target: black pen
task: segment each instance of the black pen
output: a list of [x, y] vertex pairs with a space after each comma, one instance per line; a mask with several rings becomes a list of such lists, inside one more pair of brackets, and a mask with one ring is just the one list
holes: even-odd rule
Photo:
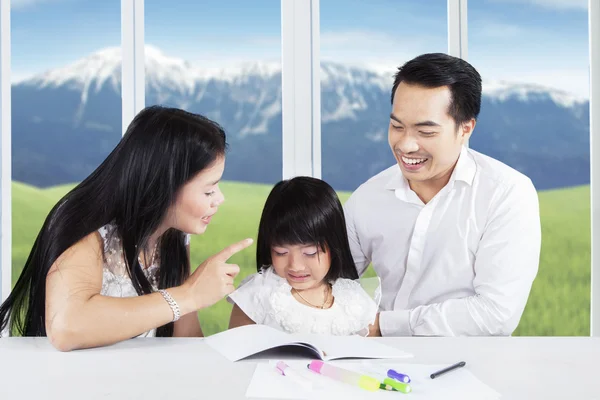
[[435, 379], [437, 377], [445, 373], [461, 367], [464, 367], [466, 364], [466, 362], [462, 361], [460, 362], [455, 364], [439, 371], [432, 373], [430, 376], [431, 379]]

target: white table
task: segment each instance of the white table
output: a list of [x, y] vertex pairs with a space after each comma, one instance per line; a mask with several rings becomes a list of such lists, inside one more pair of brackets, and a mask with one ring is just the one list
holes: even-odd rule
[[[126, 400], [243, 399], [257, 362], [266, 361], [254, 359], [231, 363], [206, 345], [202, 339], [139, 338], [108, 347], [64, 353], [56, 351], [45, 338], [2, 338], [0, 342], [0, 400], [45, 399], [122, 399]], [[400, 362], [427, 364], [467, 362], [467, 368], [481, 380], [502, 394], [504, 399], [600, 399], [600, 338], [581, 337], [577, 338], [474, 337], [470, 338], [390, 338], [374, 339], [412, 353], [416, 357]]]

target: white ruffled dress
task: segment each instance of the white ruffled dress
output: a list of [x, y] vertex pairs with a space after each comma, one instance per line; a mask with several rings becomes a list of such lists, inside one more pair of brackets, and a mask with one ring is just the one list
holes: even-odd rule
[[333, 305], [327, 309], [318, 309], [301, 303], [294, 298], [291, 292], [292, 288], [286, 279], [277, 275], [273, 269], [269, 267], [247, 277], [243, 280], [238, 289], [228, 296], [228, 301], [235, 304], [251, 319], [258, 324], [263, 324], [290, 333], [302, 333], [325, 334], [340, 336], [357, 335], [366, 336], [368, 332], [368, 326], [374, 322], [378, 310], [381, 297], [381, 287], [379, 278], [368, 278], [360, 280], [338, 279], [332, 285], [332, 292], [334, 299]]

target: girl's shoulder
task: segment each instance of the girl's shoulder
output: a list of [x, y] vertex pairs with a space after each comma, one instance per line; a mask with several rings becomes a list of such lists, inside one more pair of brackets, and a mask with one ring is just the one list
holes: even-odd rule
[[381, 283], [380, 278], [375, 277], [373, 278], [364, 278], [356, 280], [341, 278], [337, 279], [332, 285], [332, 291], [336, 302], [341, 305], [359, 305], [368, 308], [372, 308], [373, 302], [378, 308], [381, 300]]
[[264, 268], [260, 271], [249, 275], [243, 279], [236, 290], [227, 297], [227, 301], [232, 304], [236, 304], [244, 313], [256, 323], [262, 323], [269, 312], [271, 307], [270, 297], [275, 292], [281, 289], [287, 282], [285, 279], [281, 278], [270, 268]]
[[332, 285], [332, 290], [337, 307], [342, 317], [336, 320], [333, 327], [336, 334], [357, 334], [365, 337], [369, 332], [368, 326], [373, 323], [376, 317], [381, 299], [380, 278], [366, 278], [355, 280], [339, 278]]

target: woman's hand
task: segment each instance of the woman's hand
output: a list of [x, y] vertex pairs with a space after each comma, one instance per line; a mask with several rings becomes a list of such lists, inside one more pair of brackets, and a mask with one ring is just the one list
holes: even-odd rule
[[193, 310], [184, 310], [189, 312], [194, 311], [208, 307], [214, 304], [235, 290], [233, 282], [240, 270], [239, 266], [235, 264], [228, 264], [227, 260], [253, 243], [253, 239], [246, 239], [237, 243], [230, 245], [218, 253], [210, 257], [201, 264], [181, 287], [184, 288]]

